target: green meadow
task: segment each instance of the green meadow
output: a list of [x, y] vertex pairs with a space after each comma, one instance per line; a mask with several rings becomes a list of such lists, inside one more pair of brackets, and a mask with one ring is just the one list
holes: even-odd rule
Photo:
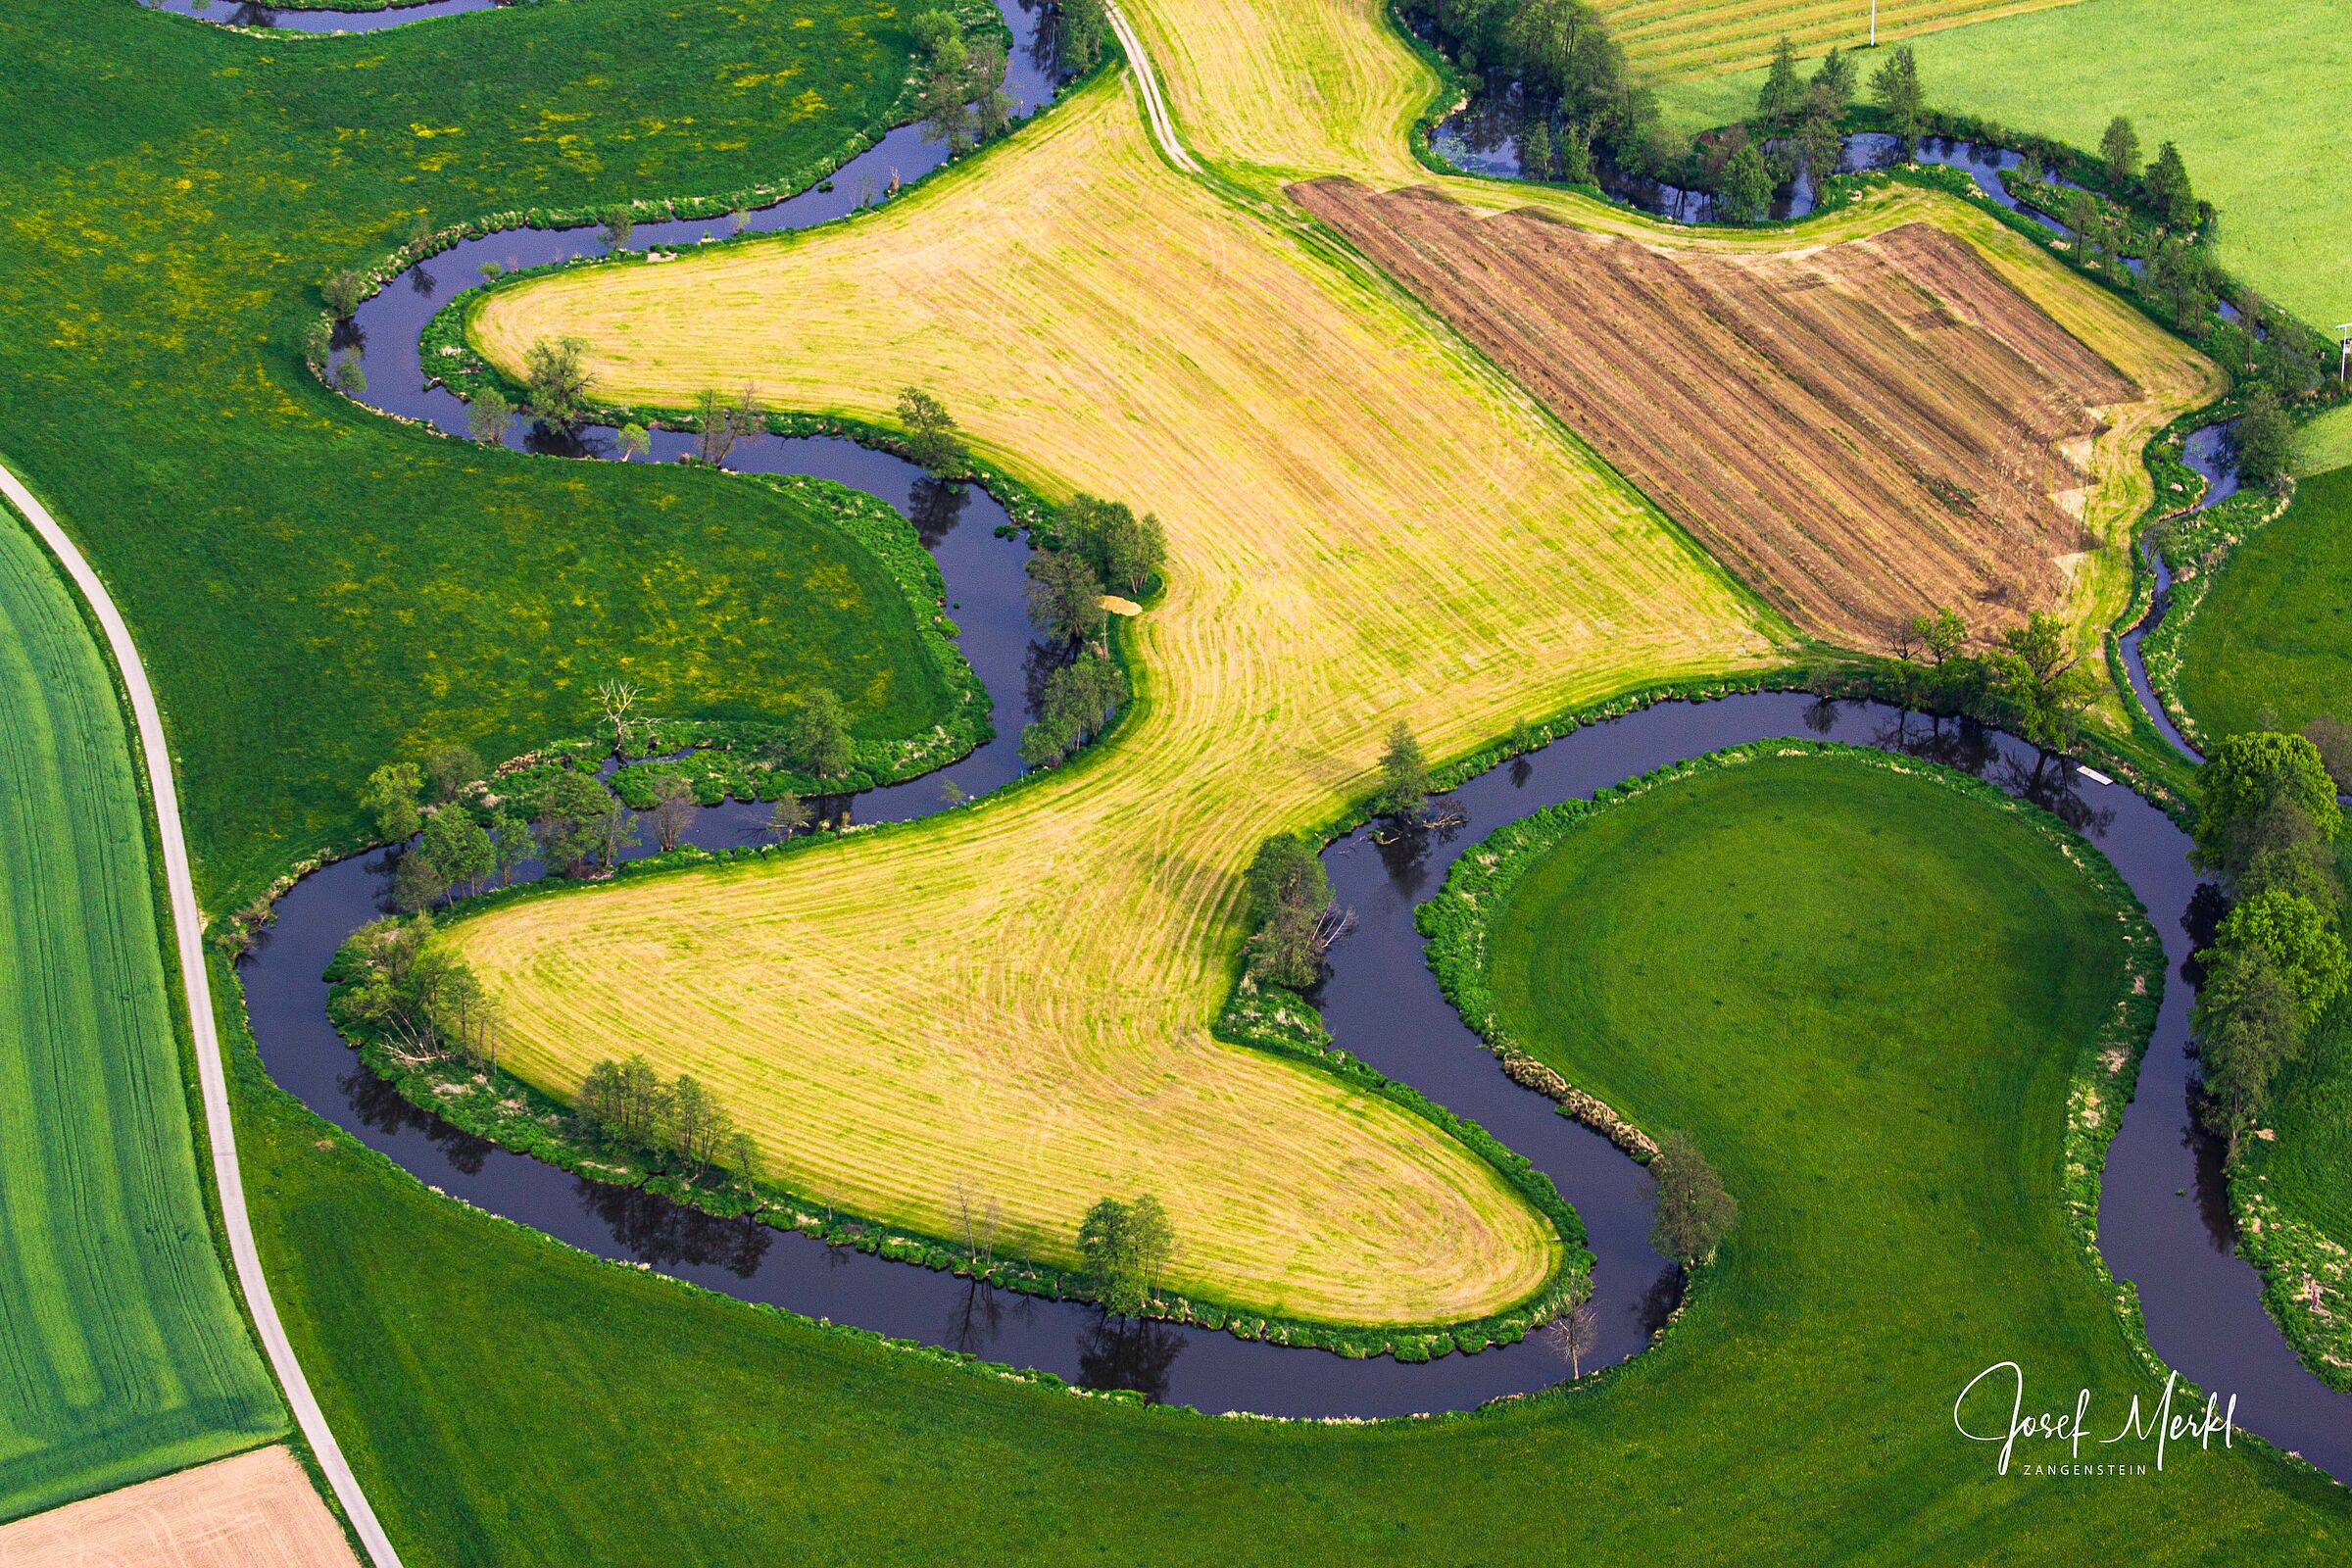
[[2341, 468], [2303, 481], [2288, 511], [2235, 548], [2212, 585], [2184, 635], [2180, 681], [2181, 701], [2206, 735], [2216, 738], [2254, 727], [2298, 728], [2324, 713], [2352, 723], [2352, 468]]
[[[2352, 28], [2334, 0], [2087, 0], [2075, 4], [1934, 32], [1912, 40], [1930, 103], [2093, 148], [2112, 115], [2131, 116], [2150, 156], [2164, 139], [2178, 142], [2199, 192], [2220, 209], [2219, 258], [2246, 281], [2322, 330], [2352, 318], [2352, 275], [2341, 237], [2344, 212], [2352, 202], [2352, 161], [2342, 156], [2343, 90], [2352, 74]], [[1715, 125], [1750, 116], [1764, 75], [1753, 72], [1662, 81], [1660, 94], [1673, 120]]]
[[112, 676], [66, 584], [23, 522], [0, 506], [0, 1522], [259, 1444], [284, 1431], [284, 1415], [231, 1293], [208, 1224], [173, 1005], [168, 986], [141, 788]]

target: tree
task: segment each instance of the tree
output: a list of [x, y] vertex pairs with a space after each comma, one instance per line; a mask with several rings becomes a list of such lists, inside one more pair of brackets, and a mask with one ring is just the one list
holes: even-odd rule
[[1856, 88], [1858, 71], [1853, 57], [1834, 46], [1822, 60], [1812, 79], [1812, 85], [1816, 99], [1824, 105], [1833, 119], [1840, 118], [1850, 106]]
[[658, 787], [656, 803], [650, 814], [660, 852], [666, 853], [677, 850], [696, 816], [696, 804], [692, 788], [684, 777], [673, 774], [662, 779]]
[[1767, 125], [1785, 125], [1794, 121], [1805, 106], [1805, 88], [1798, 75], [1796, 59], [1790, 38], [1785, 32], [1777, 41], [1772, 62], [1758, 99], [1758, 119]]
[[617, 449], [623, 462], [644, 456], [651, 451], [650, 433], [642, 423], [628, 422], [621, 425], [617, 432]]
[[1969, 635], [1965, 623], [1957, 612], [1948, 607], [1939, 607], [1912, 617], [1911, 627], [1939, 675], [1947, 662], [1965, 650]]
[[2230, 736], [2213, 746], [2199, 777], [2200, 808], [2196, 831], [2196, 862], [2209, 869], [2228, 870], [2245, 862], [2237, 848], [2247, 823], [2278, 798], [2292, 802], [2308, 814], [2323, 841], [2333, 842], [2344, 824], [2334, 783], [2314, 742], [2301, 736], [2255, 731]]
[[1925, 115], [1924, 95], [1914, 52], [1909, 45], [1899, 45], [1872, 76], [1872, 89], [1901, 146], [1906, 161], [1915, 156]]
[[2176, 326], [2185, 333], [2194, 331], [2214, 301], [2214, 274], [2203, 251], [2193, 244], [2177, 238], [2165, 240], [2158, 245], [2150, 269], [2151, 281], [2171, 301]]
[[2223, 921], [2217, 933], [2217, 946], [2225, 951], [2258, 948], [2265, 952], [2299, 1004], [2302, 1023], [2309, 1026], [2341, 995], [2352, 980], [2352, 965], [2342, 937], [2329, 926], [2326, 913], [2308, 897], [2274, 887], [2240, 901]]
[[466, 410], [466, 428], [469, 438], [484, 446], [502, 442], [515, 412], [514, 406], [496, 386], [485, 386], [468, 402]]
[[1138, 519], [1129, 507], [1081, 492], [1055, 511], [1053, 532], [1059, 543], [1083, 556], [1104, 584], [1121, 584], [1136, 593], [1165, 564], [1165, 531], [1154, 514]]
[[633, 234], [634, 217], [627, 207], [615, 207], [610, 211], [598, 235], [609, 250], [617, 250], [627, 246]]
[[1584, 1354], [1594, 1353], [1598, 1342], [1599, 1316], [1592, 1298], [1591, 1287], [1587, 1286], [1561, 1314], [1545, 1327], [1553, 1348], [1560, 1358], [1570, 1362], [1572, 1380], [1581, 1377], [1581, 1359]]
[[792, 768], [821, 780], [837, 779], [848, 775], [856, 764], [856, 754], [841, 700], [828, 688], [813, 688], [803, 695], [786, 725], [783, 754]]
[[1110, 36], [1103, 0], [1061, 0], [1059, 8], [1059, 59], [1064, 69], [1083, 75], [1098, 64], [1106, 50]]
[[302, 350], [305, 361], [316, 372], [323, 372], [331, 352], [334, 334], [332, 325], [324, 317], [313, 318], [305, 330]]
[[2292, 474], [2294, 435], [2291, 423], [2274, 393], [2263, 387], [2250, 396], [2245, 411], [2233, 427], [2232, 436], [2236, 451], [2236, 465], [2241, 480], [2249, 485], [2278, 487]]
[[1760, 220], [1769, 213], [1774, 187], [1771, 173], [1762, 153], [1752, 143], [1740, 147], [1726, 165], [1714, 197], [1715, 214], [1722, 221], [1733, 223], [1751, 223]]
[[1260, 983], [1303, 990], [1315, 983], [1322, 956], [1322, 925], [1334, 899], [1329, 877], [1310, 843], [1291, 835], [1277, 835], [1265, 840], [1247, 873], [1246, 885], [1253, 933], [1248, 947], [1249, 973]]
[[712, 466], [721, 466], [732, 449], [743, 437], [763, 423], [764, 418], [755, 386], [747, 385], [739, 399], [731, 400], [715, 389], [708, 389], [697, 399], [697, 458], [702, 462]]
[[395, 861], [393, 883], [393, 902], [395, 908], [407, 914], [420, 911], [442, 901], [450, 890], [449, 880], [441, 875], [431, 858], [416, 848], [402, 850]]
[[1546, 180], [1552, 177], [1554, 163], [1551, 138], [1547, 122], [1540, 117], [1523, 131], [1517, 142], [1522, 177], [1537, 180]]
[[422, 776], [416, 763], [396, 762], [379, 766], [370, 773], [361, 797], [362, 806], [374, 818], [381, 840], [400, 844], [418, 832], [419, 822], [416, 797], [422, 786]]
[[1736, 1223], [1740, 1210], [1713, 1168], [1685, 1135], [1671, 1131], [1659, 1138], [1659, 1148], [1648, 1168], [1660, 1187], [1650, 1243], [1657, 1250], [1689, 1266], [1707, 1259]]
[[1430, 769], [1417, 740], [1406, 722], [1399, 720], [1392, 728], [1380, 766], [1380, 786], [1371, 804], [1374, 813], [1417, 820], [1423, 812], [1431, 787]]
[[2140, 142], [2132, 121], [2120, 115], [2112, 119], [2103, 133], [2100, 144], [2109, 189], [2119, 195], [2129, 194], [2140, 161]]
[[2322, 760], [2323, 767], [2330, 776], [2338, 794], [2352, 793], [2352, 726], [2331, 715], [2321, 715], [2306, 724], [2301, 734], [2314, 745]]
[[1842, 158], [1842, 142], [1834, 121], [1827, 114], [1810, 114], [1801, 122], [1796, 134], [1796, 146], [1817, 201], [1826, 182], [1838, 173]]
[[1106, 1310], [1126, 1316], [1139, 1316], [1153, 1297], [1158, 1275], [1172, 1253], [1176, 1237], [1158, 1200], [1146, 1194], [1128, 1204], [1106, 1197], [1095, 1203], [1084, 1216], [1078, 1234], [1078, 1249], [1089, 1277]]
[[510, 884], [515, 870], [539, 854], [540, 848], [532, 832], [528, 819], [523, 815], [502, 808], [491, 827], [497, 868], [502, 885]]
[[427, 751], [423, 766], [424, 779], [430, 786], [436, 801], [445, 803], [452, 800], [467, 785], [481, 780], [486, 771], [480, 758], [471, 748], [459, 744], [446, 744]]
[[615, 677], [606, 677], [597, 684], [596, 695], [606, 720], [612, 725], [614, 733], [613, 749], [616, 754], [625, 753], [627, 740], [626, 716], [638, 699], [639, 689], [634, 683]]
[[347, 319], [354, 316], [366, 297], [366, 279], [359, 271], [347, 269], [333, 273], [322, 287], [322, 295], [330, 313], [338, 319]]
[[558, 771], [546, 787], [539, 806], [535, 831], [548, 862], [569, 876], [581, 878], [600, 866], [611, 865], [631, 823], [625, 808], [596, 776], [570, 767]]
[[358, 350], [354, 349], [345, 353], [335, 361], [331, 378], [333, 386], [347, 396], [356, 400], [364, 396], [368, 385], [364, 363]]
[[811, 813], [798, 793], [786, 789], [775, 797], [764, 829], [771, 839], [779, 843], [787, 840], [810, 821]]
[[540, 420], [553, 427], [567, 428], [583, 419], [593, 383], [582, 363], [588, 345], [580, 338], [567, 336], [558, 340], [536, 339], [525, 352], [525, 376], [528, 406]]
[[2179, 228], [2193, 226], [2199, 219], [2199, 208], [2181, 156], [2176, 144], [2168, 140], [2161, 145], [2158, 156], [2149, 166], [2145, 178], [2145, 190], [2148, 199], [2167, 224]]
[[494, 871], [497, 858], [491, 837], [471, 812], [454, 804], [439, 808], [426, 820], [418, 846], [411, 855], [423, 858], [445, 888], [462, 886], [471, 891]]
[[2086, 268], [2095, 267], [2099, 260], [2099, 242], [2102, 230], [2100, 210], [2096, 198], [2087, 191], [2076, 190], [2067, 195], [2062, 220], [2074, 236], [2079, 260]]
[[2097, 692], [2095, 677], [2080, 664], [2080, 655], [2068, 653], [2065, 623], [2051, 613], [2034, 612], [2025, 625], [2007, 630], [1988, 665], [1995, 691], [2004, 701], [2021, 736], [2045, 752], [2061, 752], [2074, 740], [2078, 719]]
[[2204, 1096], [2202, 1116], [2211, 1130], [2228, 1140], [2230, 1157], [2236, 1157], [2244, 1138], [2268, 1107], [2277, 1072], [2298, 1053], [2300, 1036], [2297, 999], [2266, 949], [2255, 946], [2207, 954], [2206, 982], [2197, 995], [2193, 1018]]
[[1032, 623], [1052, 642], [1067, 645], [1092, 643], [1102, 635], [1107, 614], [1102, 603], [1103, 587], [1091, 563], [1073, 549], [1035, 552], [1027, 562], [1027, 607]]
[[626, 1147], [652, 1149], [663, 1139], [669, 1119], [673, 1091], [663, 1083], [642, 1054], [634, 1054], [624, 1060], [601, 1059], [585, 1075], [576, 1104], [581, 1114], [609, 1142]]
[[963, 468], [966, 460], [956, 423], [941, 401], [929, 392], [908, 386], [901, 391], [897, 405], [900, 421], [906, 430], [905, 446], [910, 460], [934, 474], [946, 475]]
[[1124, 675], [1113, 662], [1090, 653], [1053, 671], [1047, 681], [1039, 719], [1024, 727], [1019, 750], [1024, 763], [1033, 769], [1055, 766], [1074, 751], [1103, 731], [1127, 697]]

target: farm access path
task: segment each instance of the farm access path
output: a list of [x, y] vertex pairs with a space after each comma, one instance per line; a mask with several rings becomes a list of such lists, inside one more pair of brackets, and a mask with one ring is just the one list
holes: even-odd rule
[[[757, 384], [768, 405], [888, 422], [901, 387], [926, 385], [953, 409], [981, 456], [1051, 498], [1090, 489], [1160, 515], [1171, 540], [1166, 596], [1131, 626], [1136, 710], [1102, 753], [963, 810], [784, 858], [511, 904], [452, 924], [449, 937], [508, 1004], [508, 1063], [561, 1095], [599, 1057], [633, 1053], [715, 1086], [759, 1139], [763, 1164], [790, 1190], [935, 1235], [956, 1234], [955, 1192], [984, 1178], [1004, 1212], [1000, 1247], [1061, 1263], [1083, 1207], [1104, 1192], [1159, 1191], [1182, 1239], [1171, 1289], [1236, 1305], [1365, 1324], [1492, 1309], [1526, 1279], [1525, 1229], [1469, 1184], [1445, 1146], [1328, 1096], [1316, 1074], [1212, 1037], [1242, 939], [1241, 873], [1268, 834], [1315, 830], [1360, 801], [1385, 733], [1402, 720], [1438, 758], [1460, 757], [1526, 722], [1645, 684], [1784, 663], [1797, 648], [1789, 628], [1490, 360], [1285, 194], [1299, 177], [1328, 172], [1426, 182], [1403, 139], [1433, 81], [1370, 5], [1185, 7], [1122, 4], [1166, 114], [1134, 113], [1139, 84], [1103, 77], [1002, 142], [842, 224], [515, 279], [466, 303], [473, 346], [511, 369], [538, 337], [580, 336], [605, 396], [630, 407], [683, 409], [706, 387]], [[1986, 252], [1988, 265], [2144, 389], [2203, 385], [2191, 362], [2152, 326], [1958, 200], [1890, 190], [1801, 232], [1742, 240], [1781, 250], [1927, 220]], [[2134, 483], [2122, 465], [2091, 514], [2123, 512]], [[1263, 143], [1254, 163], [1217, 157], [1238, 123]], [[1664, 243], [1668, 231], [1594, 205], [1600, 220]]]
[[162, 846], [176, 953], [200, 1078], [201, 1098], [220, 1209], [239, 1285], [260, 1341], [307, 1443], [375, 1568], [399, 1568], [400, 1559], [342, 1452], [284, 1332], [258, 1252], [246, 1205], [222, 1055], [207, 975], [202, 919], [180, 817], [175, 778], [161, 713], [135, 642], [104, 582], [41, 501], [6, 465], [0, 465], [0, 492], [25, 518], [61, 564], [101, 627], [134, 714]]

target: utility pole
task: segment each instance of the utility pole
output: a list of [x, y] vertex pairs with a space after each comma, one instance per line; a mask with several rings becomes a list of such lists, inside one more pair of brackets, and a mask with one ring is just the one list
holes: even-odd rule
[[1878, 0], [1872, 0], [1870, 25], [1870, 47], [1875, 49], [1877, 43]]
[[2339, 341], [2339, 383], [2352, 379], [2352, 322], [2338, 325]]

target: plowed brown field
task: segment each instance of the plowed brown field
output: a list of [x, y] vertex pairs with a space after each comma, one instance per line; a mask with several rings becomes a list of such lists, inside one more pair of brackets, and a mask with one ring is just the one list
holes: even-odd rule
[[1889, 618], [1947, 603], [1984, 629], [2063, 605], [2071, 557], [2099, 546], [2081, 523], [2082, 452], [2105, 426], [2101, 410], [2138, 398], [2140, 389], [1990, 270], [1966, 242], [1921, 222], [1809, 251], [1769, 254], [1696, 253], [1589, 232], [1529, 210], [1483, 217], [1426, 187], [1383, 194], [1344, 177], [1295, 186], [1298, 200], [1342, 230], [1509, 370], [1804, 629], [1843, 645], [1875, 647]]
[[280, 1446], [258, 1450], [110, 1493], [0, 1528], [0, 1568], [358, 1568], [344, 1534], [293, 1455]]

